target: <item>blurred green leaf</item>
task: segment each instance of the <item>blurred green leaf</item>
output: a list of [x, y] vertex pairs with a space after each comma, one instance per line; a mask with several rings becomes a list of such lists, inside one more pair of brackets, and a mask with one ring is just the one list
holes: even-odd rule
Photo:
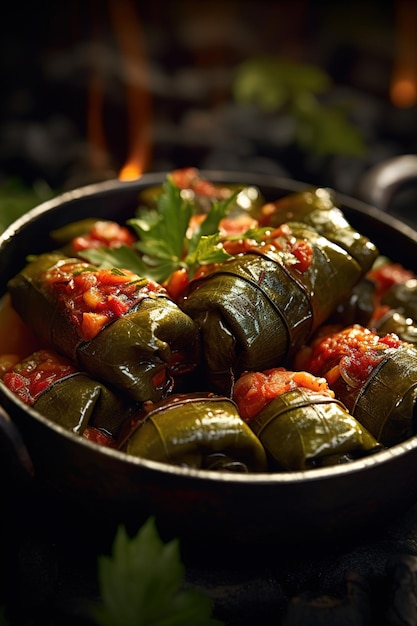
[[335, 108], [320, 108], [309, 115], [298, 115], [298, 121], [296, 132], [299, 145], [306, 151], [310, 151], [319, 155], [334, 154], [343, 154], [349, 156], [357, 156], [363, 154], [365, 149], [363, 139], [358, 129], [350, 123], [343, 112]]
[[234, 97], [237, 102], [244, 104], [254, 104], [267, 113], [291, 115], [295, 123], [295, 140], [300, 148], [304, 151], [322, 156], [336, 154], [359, 156], [365, 153], [366, 146], [359, 129], [350, 121], [348, 107], [325, 106], [321, 101], [322, 96], [332, 88], [332, 81], [325, 71], [313, 65], [295, 63], [277, 58], [262, 57], [252, 59], [240, 65], [236, 73], [233, 88]]
[[4, 231], [10, 224], [31, 209], [54, 196], [54, 192], [44, 181], [40, 181], [30, 187], [27, 186], [17, 179], [9, 179], [0, 183], [0, 233]]
[[234, 97], [239, 102], [254, 102], [267, 111], [274, 111], [279, 109], [300, 93], [304, 92], [311, 93], [322, 93], [330, 87], [330, 80], [326, 73], [319, 68], [309, 65], [299, 65], [288, 61], [262, 57], [250, 60], [242, 64], [237, 71], [234, 84]]

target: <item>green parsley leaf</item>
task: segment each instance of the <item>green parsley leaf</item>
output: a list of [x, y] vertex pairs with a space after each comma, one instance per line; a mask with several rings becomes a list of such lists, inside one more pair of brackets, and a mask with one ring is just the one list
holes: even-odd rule
[[163, 185], [163, 192], [158, 196], [156, 212], [145, 207], [140, 209], [137, 217], [131, 219], [127, 222], [134, 230], [139, 239], [136, 245], [137, 250], [142, 253], [144, 263], [152, 269], [152, 274], [155, 279], [161, 282], [180, 266], [181, 260], [184, 254], [186, 234], [192, 213], [192, 206], [190, 202], [182, 198], [180, 190], [168, 176]]
[[233, 257], [224, 250], [223, 246], [219, 245], [219, 236], [217, 233], [212, 235], [201, 237], [196, 248], [185, 258], [184, 263], [188, 268], [189, 277], [192, 278], [198, 266], [213, 263], [221, 263]]
[[116, 248], [99, 247], [80, 251], [78, 255], [92, 264], [97, 267], [110, 269], [111, 268], [128, 269], [140, 276], [144, 276], [144, 272], [148, 269], [136, 251], [126, 246], [121, 246]]
[[252, 228], [248, 229], [245, 233], [239, 235], [239, 239], [252, 239], [258, 242], [260, 242], [265, 239], [266, 235], [271, 232], [271, 227], [262, 227]]
[[157, 199], [157, 210], [146, 207], [140, 207], [136, 216], [128, 220], [127, 224], [133, 228], [138, 239], [133, 248], [123, 246], [112, 249], [101, 247], [79, 252], [80, 256], [99, 267], [116, 267], [129, 269], [139, 275], [162, 283], [169, 278], [172, 273], [181, 268], [186, 268], [191, 279], [199, 265], [224, 262], [231, 256], [219, 244], [219, 223], [229, 212], [241, 190], [237, 188], [227, 199], [220, 201], [214, 200], [203, 221], [195, 229], [189, 237], [187, 232], [189, 228], [191, 218], [195, 210], [195, 203], [181, 196], [181, 191], [168, 175], [164, 183], [162, 192]]
[[103, 556], [99, 557], [99, 580], [102, 604], [93, 611], [99, 626], [222, 626], [221, 622], [211, 617], [212, 609], [212, 600], [197, 589], [186, 587], [184, 582], [185, 570], [180, 558], [179, 545], [177, 538], [165, 544], [159, 536], [153, 517], [150, 517], [140, 529], [135, 537], [129, 538], [123, 525], [119, 527], [114, 541], [112, 557]]
[[[188, 242], [187, 249], [188, 255], [190, 255], [196, 251], [203, 237], [219, 234], [219, 225], [221, 220], [226, 216], [239, 193], [237, 189], [230, 197], [222, 201], [218, 201], [214, 200], [210, 210], [205, 217], [205, 218], [197, 227]], [[217, 246], [218, 242], [213, 239], [211, 241], [213, 246]], [[207, 248], [207, 242], [202, 244]]]
[[231, 256], [219, 247], [219, 222], [225, 217], [240, 191], [236, 191], [223, 201], [214, 201], [204, 220], [198, 225], [191, 236], [186, 235], [195, 207], [191, 201], [182, 197], [180, 190], [168, 176], [163, 186], [163, 191], [157, 199], [157, 210], [153, 211], [148, 208], [140, 208], [138, 216], [129, 220], [128, 224], [133, 228], [139, 239], [135, 246], [142, 256], [143, 261], [148, 270], [147, 275], [160, 282], [166, 280], [176, 270], [180, 268], [187, 268], [191, 277], [198, 266], [207, 263], [222, 262]]

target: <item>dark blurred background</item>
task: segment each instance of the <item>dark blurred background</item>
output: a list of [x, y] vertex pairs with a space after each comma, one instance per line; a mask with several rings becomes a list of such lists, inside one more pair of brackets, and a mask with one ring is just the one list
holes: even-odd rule
[[[3, 189], [13, 181], [34, 188], [41, 194], [75, 187], [97, 180], [119, 176], [137, 177], [141, 172], [193, 165], [203, 168], [272, 173], [331, 186], [350, 194], [364, 170], [390, 156], [417, 152], [417, 3], [405, 0], [353, 2], [266, 1], [262, 0], [200, 1], [69, 0], [53, 3], [40, 1], [8, 3], [1, 20], [0, 181]], [[122, 170], [128, 164], [134, 169]]]

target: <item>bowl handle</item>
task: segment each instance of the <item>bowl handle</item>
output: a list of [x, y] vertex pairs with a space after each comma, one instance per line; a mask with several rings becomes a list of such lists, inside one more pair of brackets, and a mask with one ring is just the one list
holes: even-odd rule
[[361, 200], [384, 211], [389, 211], [394, 195], [406, 184], [417, 180], [417, 155], [412, 154], [408, 154], [390, 158], [370, 168], [361, 178], [357, 187], [355, 195]]
[[9, 416], [3, 406], [0, 405], [0, 446], [2, 463], [7, 470], [1, 480], [10, 481], [17, 478], [21, 483], [30, 481], [34, 476], [35, 472], [31, 457], [25, 445], [18, 429]]

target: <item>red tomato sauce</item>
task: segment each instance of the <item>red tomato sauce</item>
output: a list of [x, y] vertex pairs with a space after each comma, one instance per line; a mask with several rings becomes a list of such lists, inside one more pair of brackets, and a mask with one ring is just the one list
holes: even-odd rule
[[327, 382], [324, 378], [314, 376], [310, 373], [305, 371], [290, 371], [280, 367], [260, 372], [245, 372], [241, 376], [235, 383], [233, 391], [233, 399], [238, 406], [240, 415], [246, 422], [250, 422], [260, 411], [276, 397], [283, 394], [289, 390], [302, 387], [311, 391], [334, 397], [334, 393], [330, 389]]
[[199, 170], [194, 167], [186, 167], [181, 169], [173, 170], [171, 173], [172, 181], [181, 189], [191, 189], [198, 195], [220, 200], [229, 197], [230, 192], [227, 188], [223, 188], [201, 177]]
[[403, 283], [412, 278], [416, 278], [416, 275], [411, 271], [405, 268], [401, 264], [389, 262], [369, 271], [367, 277], [375, 283], [376, 287], [376, 293], [378, 297], [382, 297], [391, 287], [397, 284]]
[[41, 349], [14, 366], [10, 371], [6, 372], [3, 376], [3, 380], [6, 386], [14, 393], [25, 403], [32, 406], [39, 396], [56, 381], [75, 373], [76, 369], [64, 358], [54, 354], [47, 350]]
[[323, 338], [315, 344], [310, 358], [307, 367], [313, 374], [323, 376], [327, 379], [330, 385], [341, 375], [353, 386], [359, 386], [365, 382], [373, 370], [386, 356], [387, 349], [400, 347], [403, 343], [393, 332], [381, 337], [368, 329], [358, 325], [354, 325]]
[[248, 238], [226, 240], [222, 242], [225, 250], [232, 255], [253, 251], [265, 254], [269, 252], [275, 253], [281, 256], [284, 265], [291, 265], [292, 268], [302, 272], [307, 271], [311, 264], [313, 259], [313, 249], [311, 245], [308, 241], [296, 238], [287, 224], [284, 225], [264, 234], [261, 241]]
[[136, 239], [129, 229], [113, 221], [98, 220], [92, 227], [89, 232], [84, 235], [76, 237], [72, 240], [72, 245], [75, 252], [93, 248], [102, 247], [115, 248], [123, 245], [132, 246]]
[[153, 281], [141, 278], [129, 270], [111, 269], [96, 269], [84, 262], [71, 260], [67, 262], [58, 263], [44, 273], [43, 279], [45, 287], [53, 293], [59, 304], [69, 315], [72, 323], [77, 329], [81, 337], [87, 341], [92, 339], [107, 325], [112, 321], [124, 315], [136, 304], [146, 297], [158, 292], [167, 293], [162, 287]]
[[116, 441], [110, 434], [91, 426], [87, 426], [83, 432], [82, 437], [90, 441], [99, 445], [111, 448], [117, 448]]

